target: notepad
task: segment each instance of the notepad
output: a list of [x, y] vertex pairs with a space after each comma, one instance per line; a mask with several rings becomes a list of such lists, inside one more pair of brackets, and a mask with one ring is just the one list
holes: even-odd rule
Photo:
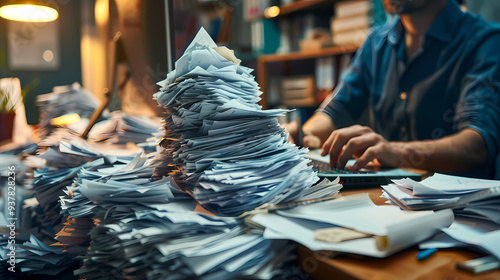
[[[384, 168], [372, 166], [364, 168], [359, 171], [351, 171], [348, 169], [336, 169], [328, 168], [329, 162], [329, 157], [320, 155], [320, 149], [314, 149], [308, 152], [307, 156], [312, 162], [313, 168], [317, 173], [318, 177], [323, 178], [327, 178], [331, 180], [340, 177], [343, 187], [356, 186], [378, 186], [391, 183], [391, 179], [395, 179], [410, 178], [414, 180], [421, 181], [422, 175], [399, 168]], [[354, 164], [355, 160], [349, 160], [346, 166], [351, 166]]]

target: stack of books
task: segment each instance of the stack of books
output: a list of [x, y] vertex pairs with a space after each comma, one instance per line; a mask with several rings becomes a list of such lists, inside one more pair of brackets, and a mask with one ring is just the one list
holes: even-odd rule
[[369, 30], [374, 22], [374, 1], [363, 0], [359, 1], [342, 1], [335, 4], [335, 14], [331, 22], [331, 29], [334, 45], [361, 45], [366, 38]]
[[293, 107], [308, 106], [312, 106], [316, 105], [315, 86], [315, 81], [314, 76], [306, 75], [307, 76], [302, 76], [284, 77], [282, 81], [282, 100], [283, 104], [289, 106]]

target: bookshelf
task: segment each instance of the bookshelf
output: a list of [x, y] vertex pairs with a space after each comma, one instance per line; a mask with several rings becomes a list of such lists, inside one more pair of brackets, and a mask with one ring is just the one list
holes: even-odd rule
[[257, 60], [257, 80], [263, 92], [262, 97], [260, 104], [265, 109], [269, 107], [266, 92], [268, 85], [268, 68], [269, 64], [274, 63], [282, 63], [284, 68], [289, 67], [289, 62], [294, 61], [303, 60], [307, 60], [330, 56], [334, 56], [346, 54], [351, 54], [355, 52], [360, 46], [354, 45], [346, 46], [331, 47], [323, 49], [313, 51], [288, 53], [284, 54], [280, 54], [260, 55]]
[[316, 11], [320, 9], [328, 8], [332, 8], [334, 3], [341, 0], [311, 0], [303, 1], [305, 0], [300, 0], [292, 3], [280, 6], [280, 16], [285, 16], [290, 15], [296, 13], [302, 13], [308, 11]]
[[[252, 45], [253, 53], [257, 58], [256, 77], [263, 93], [260, 104], [266, 109], [294, 103], [311, 108], [319, 105], [322, 100], [331, 92], [349, 63], [351, 58], [366, 38], [371, 27], [385, 24], [386, 16], [381, 0], [368, 0], [360, 1], [336, 0], [247, 0], [244, 12], [245, 20], [255, 27], [252, 31]], [[301, 102], [296, 99], [299, 95], [295, 89], [285, 89], [279, 82], [282, 77], [293, 78], [295, 75], [298, 79], [302, 76], [313, 76], [316, 80], [315, 90], [316, 102]]]
[[[329, 29], [330, 21], [334, 14], [334, 5], [345, 0], [310, 0], [280, 1], [269, 0], [265, 1], [260, 1], [260, 5], [253, 6], [251, 0], [248, 8], [250, 13], [244, 12], [246, 21], [252, 24], [264, 21], [274, 27], [263, 32], [261, 46], [265, 44], [261, 49], [255, 47], [257, 59], [257, 69], [256, 73], [257, 79], [263, 93], [261, 97], [260, 105], [265, 109], [283, 105], [283, 94], [276, 82], [276, 77], [282, 76], [297, 75], [296, 70], [302, 75], [317, 75], [316, 70], [311, 66], [318, 59], [329, 57], [334, 57], [336, 70], [332, 80], [336, 82], [339, 72], [339, 57], [348, 54], [352, 54], [359, 48], [359, 44], [336, 46], [328, 46], [323, 48], [303, 50], [298, 41], [304, 38], [306, 31], [317, 27]], [[279, 13], [274, 17], [268, 17], [265, 9], [275, 5], [279, 6]], [[283, 38], [284, 33], [282, 24], [286, 22], [288, 26], [286, 30], [291, 31], [292, 37], [286, 36], [289, 40], [284, 43]], [[308, 104], [304, 106], [318, 106], [324, 92], [318, 95], [318, 102], [314, 104]], [[282, 49], [283, 44], [286, 44], [288, 48]], [[314, 22], [311, 27], [311, 16]], [[273, 34], [266, 34], [270, 30]], [[260, 0], [255, 0], [255, 4]], [[305, 23], [309, 19], [309, 24]], [[278, 39], [278, 45], [275, 44]], [[304, 20], [304, 22], [296, 23]]]
[[[296, 14], [305, 13], [303, 12], [311, 11], [315, 12], [325, 8], [331, 8], [335, 2], [338, 2], [342, 0], [297, 0], [292, 3], [279, 6], [280, 11], [278, 15], [276, 16], [277, 18], [290, 16]], [[270, 17], [266, 16], [264, 11], [267, 6], [272, 6], [274, 1], [268, 1], [267, 5], [258, 9], [254, 9], [254, 11], [247, 15], [246, 18], [247, 21], [252, 21], [266, 18]]]

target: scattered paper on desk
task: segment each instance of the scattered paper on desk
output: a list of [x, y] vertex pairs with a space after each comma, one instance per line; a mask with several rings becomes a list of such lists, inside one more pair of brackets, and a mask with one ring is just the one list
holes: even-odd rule
[[154, 118], [146, 116], [135, 116], [121, 112], [113, 112], [111, 119], [102, 121], [94, 125], [94, 126], [89, 133], [89, 139], [98, 143], [119, 144], [133, 143], [150, 148], [148, 151], [155, 151], [155, 149], [151, 149], [156, 143], [150, 141], [150, 145], [145, 145], [148, 143], [148, 139], [153, 138], [156, 133], [158, 133], [161, 126], [161, 118]]
[[393, 203], [404, 209], [411, 210], [432, 210], [450, 208], [462, 212], [476, 213], [473, 215], [486, 217], [496, 222], [500, 222], [500, 197], [500, 181], [496, 180], [488, 180], [446, 175], [437, 173], [421, 182], [417, 182], [410, 179], [393, 180], [394, 184], [382, 186], [384, 190], [383, 196], [389, 199]]
[[[278, 211], [274, 213], [256, 215], [251, 219], [265, 227], [264, 237], [272, 239], [287, 239], [295, 241], [314, 251], [319, 250], [330, 250], [379, 257], [385, 257], [428, 238], [439, 232], [441, 228], [449, 227], [453, 220], [453, 214], [451, 210], [409, 212], [400, 210], [397, 206], [377, 206], [366, 196], [357, 196], [352, 199], [345, 197], [320, 203], [296, 207], [290, 210]], [[330, 243], [319, 241], [314, 238], [315, 231], [319, 229], [330, 228], [335, 226], [348, 228], [375, 236], [367, 238], [354, 239], [338, 243]], [[385, 242], [381, 243], [381, 237]]]
[[419, 247], [423, 249], [428, 248], [459, 248], [464, 247], [473, 249], [483, 251], [494, 256], [500, 260], [500, 225], [487, 220], [461, 217], [458, 217], [449, 228], [442, 229], [442, 233], [427, 241], [420, 244]]
[[53, 87], [53, 92], [37, 96], [36, 104], [40, 112], [39, 128], [40, 132], [40, 137], [43, 138], [51, 133], [56, 127], [51, 125], [50, 122], [54, 118], [70, 114], [78, 114], [81, 118], [81, 125], [72, 127], [80, 131], [75, 132], [81, 133], [85, 128], [88, 121], [95, 109], [99, 106], [100, 102], [94, 95], [87, 90], [83, 88], [77, 83], [73, 83], [72, 85], [60, 86]]
[[395, 204], [404, 209], [413, 210], [443, 209], [448, 208], [453, 210], [456, 220], [449, 228], [442, 229], [443, 233], [438, 235], [433, 240], [421, 244], [421, 248], [435, 247], [433, 248], [471, 247], [478, 248], [496, 256], [500, 260], [500, 205], [500, 181], [461, 177], [441, 174], [436, 174], [419, 183], [409, 179], [393, 180], [394, 184], [384, 186], [383, 197], [390, 199], [391, 203]]

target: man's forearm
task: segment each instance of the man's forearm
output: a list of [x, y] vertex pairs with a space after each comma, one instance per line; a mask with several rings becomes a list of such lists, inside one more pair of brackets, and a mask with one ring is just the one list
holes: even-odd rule
[[389, 165], [396, 165], [404, 167], [410, 167], [437, 172], [461, 172], [471, 170], [482, 166], [487, 159], [488, 153], [483, 139], [477, 132], [471, 129], [465, 129], [459, 133], [439, 139], [434, 140], [407, 142], [391, 142], [392, 155], [381, 159]]

